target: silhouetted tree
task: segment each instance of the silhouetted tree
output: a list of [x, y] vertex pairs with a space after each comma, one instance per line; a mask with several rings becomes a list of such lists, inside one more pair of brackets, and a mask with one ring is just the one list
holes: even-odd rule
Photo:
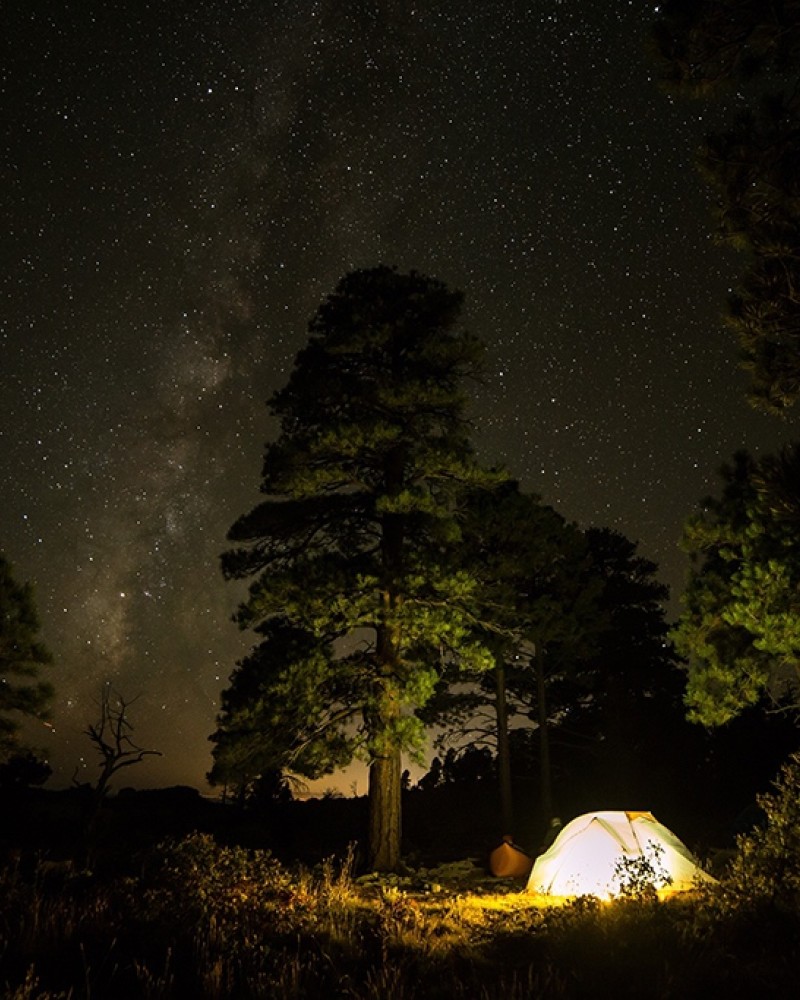
[[85, 732], [99, 757], [100, 773], [93, 787], [97, 801], [102, 800], [107, 793], [112, 777], [120, 770], [140, 763], [148, 756], [162, 756], [160, 751], [141, 747], [132, 740], [133, 727], [129, 717], [129, 709], [137, 699], [127, 700], [120, 694], [113, 692], [109, 684], [104, 684], [99, 701], [99, 716], [97, 721], [88, 725]]
[[31, 750], [15, 754], [6, 761], [0, 765], [0, 788], [12, 790], [18, 790], [44, 784], [52, 774], [52, 769], [47, 762], [40, 759]]
[[129, 717], [130, 706], [138, 699], [128, 700], [113, 691], [107, 682], [102, 688], [98, 703], [99, 715], [96, 721], [88, 725], [85, 732], [98, 756], [99, 776], [93, 785], [80, 785], [77, 781], [77, 770], [72, 782], [87, 792], [83, 825], [83, 842], [80, 861], [84, 865], [92, 863], [96, 845], [97, 828], [104, 802], [109, 791], [111, 779], [121, 770], [139, 764], [148, 756], [162, 756], [160, 751], [141, 747], [132, 739], [133, 725]]
[[[552, 781], [549, 748], [550, 723], [553, 711], [547, 691], [565, 665], [564, 656], [550, 660], [549, 649], [574, 650], [587, 642], [598, 625], [596, 601], [599, 582], [591, 577], [587, 548], [581, 532], [534, 496], [520, 491], [516, 483], [510, 482], [472, 496], [465, 524], [463, 558], [481, 582], [473, 604], [476, 633], [492, 655], [492, 667], [474, 679], [474, 688], [465, 691], [443, 686], [427, 715], [451, 730], [444, 738], [466, 738], [496, 747], [503, 834], [513, 833], [509, 731], [510, 721], [523, 707], [526, 721], [535, 719], [540, 750], [540, 791], [545, 819], [552, 813]], [[487, 706], [493, 718], [485, 725]], [[449, 681], [458, 680], [460, 675], [452, 674]]]
[[700, 95], [713, 94], [722, 85], [744, 83], [770, 71], [772, 81], [776, 75], [795, 72], [800, 64], [800, 1], [782, 0], [778, 3], [765, 3], [761, 0], [665, 0], [656, 7], [658, 15], [653, 34], [659, 55], [664, 60], [661, 70], [662, 80]]
[[293, 799], [293, 789], [303, 784], [298, 781], [294, 781], [279, 770], [270, 770], [258, 776], [246, 789], [246, 803], [248, 808], [257, 810], [262, 809], [268, 810], [277, 805], [284, 805]]
[[447, 750], [442, 766], [442, 784], [473, 784], [495, 780], [496, 776], [495, 760], [489, 747], [469, 746], [459, 751], [452, 747]]
[[800, 1], [765, 3], [760, 0], [668, 0], [661, 7], [654, 34], [662, 62], [663, 79], [698, 96], [714, 93], [726, 82], [736, 84], [761, 76], [769, 90], [756, 106], [739, 113], [731, 128], [709, 136], [701, 163], [717, 194], [718, 230], [723, 240], [749, 253], [749, 268], [730, 302], [729, 319], [741, 343], [743, 365], [752, 375], [751, 401], [779, 414], [796, 401], [800, 388], [800, 222]]
[[51, 663], [51, 655], [38, 637], [40, 627], [35, 608], [32, 586], [28, 583], [19, 584], [14, 580], [11, 565], [0, 552], [0, 760], [9, 756], [19, 747], [20, 715], [47, 720], [53, 692], [52, 685], [39, 679], [40, 670]]
[[417, 784], [419, 788], [425, 791], [438, 787], [443, 784], [443, 764], [440, 756], [435, 756], [431, 762], [429, 769], [425, 774], [420, 777]]
[[690, 727], [685, 721], [682, 699], [686, 679], [670, 639], [664, 608], [670, 591], [657, 577], [658, 566], [638, 552], [638, 545], [617, 531], [606, 528], [587, 528], [585, 535], [593, 576], [601, 583], [596, 602], [602, 627], [594, 632], [591, 643], [569, 653], [569, 665], [552, 697], [561, 708], [558, 733], [563, 746], [562, 761], [575, 772], [591, 775], [596, 786], [617, 803], [636, 802], [653, 782], [655, 775], [665, 769], [662, 762], [677, 763], [684, 746], [683, 738]]
[[477, 668], [486, 657], [470, 632], [466, 598], [475, 591], [476, 577], [453, 563], [459, 536], [458, 507], [465, 490], [491, 479], [476, 466], [469, 443], [464, 382], [478, 372], [482, 348], [458, 326], [462, 295], [431, 278], [381, 267], [349, 273], [312, 318], [309, 344], [299, 354], [287, 386], [271, 397], [270, 412], [281, 420], [280, 436], [266, 450], [262, 487], [267, 499], [233, 526], [228, 538], [239, 547], [223, 556], [223, 569], [228, 578], [253, 578], [249, 599], [240, 607], [238, 622], [262, 635], [261, 645], [233, 672], [218, 721], [211, 780], [253, 776], [268, 767], [282, 767], [311, 777], [327, 773], [359, 752], [369, 760], [369, 862], [375, 869], [392, 870], [400, 863], [401, 751], [421, 748], [423, 727], [412, 711], [427, 701], [446, 660], [457, 657]]

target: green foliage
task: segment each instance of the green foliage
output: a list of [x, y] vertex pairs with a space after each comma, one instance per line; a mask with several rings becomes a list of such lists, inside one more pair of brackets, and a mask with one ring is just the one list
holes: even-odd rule
[[52, 685], [38, 679], [40, 670], [51, 663], [51, 655], [38, 638], [39, 622], [35, 608], [31, 584], [18, 584], [13, 578], [12, 567], [0, 552], [0, 759], [10, 756], [18, 746], [19, 715], [44, 719], [48, 718], [48, 707], [53, 695]]
[[[587, 645], [596, 628], [599, 581], [591, 576], [588, 551], [582, 533], [536, 496], [522, 493], [515, 482], [504, 483], [495, 489], [476, 492], [469, 496], [463, 530], [462, 560], [469, 569], [472, 586], [458, 597], [471, 617], [475, 637], [484, 653], [472, 678], [480, 683], [486, 695], [477, 697], [473, 691], [452, 693], [442, 686], [430, 716], [451, 721], [468, 718], [486, 698], [494, 699], [495, 671], [501, 663], [508, 688], [534, 698], [535, 678], [530, 662], [532, 649], [559, 648], [574, 651]], [[445, 681], [460, 681], [468, 664], [463, 656]]]
[[613, 875], [621, 896], [626, 899], [653, 900], [657, 898], [657, 890], [669, 887], [673, 881], [664, 864], [663, 858], [664, 850], [661, 845], [651, 841], [646, 844], [642, 854], [632, 857], [622, 857], [615, 866]]
[[716, 191], [719, 237], [749, 254], [748, 270], [731, 300], [728, 318], [740, 341], [743, 366], [752, 374], [751, 401], [775, 413], [783, 413], [800, 395], [800, 305], [796, 294], [800, 273], [797, 249], [800, 242], [800, 100], [797, 86], [800, 67], [800, 2], [792, 0], [776, 4], [750, 0], [670, 0], [662, 5], [654, 33], [665, 81], [697, 94], [712, 93], [724, 82], [740, 83], [756, 77], [767, 82], [770, 89], [754, 106], [739, 114], [729, 129], [709, 136], [700, 166]]
[[591, 561], [584, 534], [551, 508], [540, 503], [538, 498], [519, 493], [512, 484], [502, 488], [493, 496], [478, 498], [471, 527], [471, 538], [481, 570], [485, 605], [483, 612], [487, 630], [496, 636], [493, 648], [504, 660], [508, 689], [530, 697], [535, 689], [535, 675], [530, 663], [532, 652], [545, 657], [554, 667], [560, 650], [568, 657], [588, 648], [600, 626], [597, 601], [600, 591], [600, 580], [591, 572]]
[[758, 796], [758, 803], [765, 815], [765, 823], [748, 834], [737, 839], [737, 851], [721, 890], [723, 898], [740, 906], [762, 905], [766, 903], [781, 910], [800, 915], [800, 753], [794, 753], [788, 760], [774, 784], [774, 791]]
[[692, 569], [683, 601], [685, 608], [673, 633], [676, 649], [689, 661], [686, 699], [691, 718], [707, 725], [720, 725], [767, 695], [785, 704], [796, 703], [800, 657], [800, 545], [792, 517], [786, 515], [786, 491], [779, 486], [791, 487], [800, 464], [800, 449], [785, 449], [779, 461], [770, 457], [757, 462], [742, 451], [722, 471], [724, 486], [721, 499], [707, 498], [703, 511], [686, 522], [683, 545], [692, 557]]
[[331, 669], [331, 650], [328, 644], [280, 619], [272, 619], [261, 628], [264, 639], [238, 666], [222, 699], [222, 717], [227, 721], [212, 738], [215, 743], [214, 766], [210, 776], [213, 782], [246, 785], [255, 777], [268, 772], [278, 765], [310, 777], [318, 777], [347, 762], [354, 753], [354, 741], [344, 728], [353, 714], [341, 700], [347, 684], [345, 664], [337, 673]]
[[[562, 772], [567, 765], [567, 754], [581, 755], [580, 773], [592, 767], [607, 780], [614, 774], [620, 794], [628, 794], [637, 781], [649, 787], [648, 767], [664, 754], [658, 738], [673, 739], [675, 724], [682, 720], [683, 678], [667, 635], [664, 606], [669, 591], [657, 578], [657, 565], [639, 554], [636, 543], [609, 529], [593, 528], [580, 532], [548, 507], [510, 484], [477, 497], [465, 530], [465, 548], [482, 579], [476, 613], [487, 643], [503, 670], [512, 735], [514, 769], [529, 776], [539, 756], [540, 733], [525, 745], [538, 744], [533, 756], [519, 752], [514, 726], [538, 716], [539, 691], [531, 649], [544, 650], [546, 712]], [[476, 714], [491, 711], [496, 701], [496, 672], [480, 675], [477, 689], [442, 692], [433, 707], [439, 710], [439, 719], [477, 735]], [[558, 726], [569, 732], [566, 750]], [[478, 731], [485, 737], [488, 723]]]
[[458, 564], [455, 553], [461, 536], [460, 507], [465, 492], [503, 479], [478, 468], [469, 445], [464, 380], [479, 375], [481, 345], [457, 325], [462, 296], [428, 277], [381, 267], [347, 274], [311, 320], [309, 344], [299, 353], [289, 383], [270, 399], [270, 412], [280, 420], [280, 436], [266, 448], [262, 485], [265, 501], [233, 525], [228, 537], [237, 546], [222, 557], [226, 576], [251, 579], [249, 598], [238, 610], [238, 622], [265, 636], [262, 644], [234, 671], [215, 735], [213, 781], [246, 782], [266, 768], [284, 768], [315, 777], [339, 766], [358, 752], [372, 760], [422, 748], [422, 727], [413, 712], [430, 698], [445, 663], [460, 659], [477, 669], [489, 660], [474, 634], [469, 609], [479, 583], [470, 568]]
[[[501, 803], [501, 833], [513, 828], [510, 762], [508, 750], [509, 717], [523, 711], [527, 719], [538, 718], [541, 743], [546, 743], [550, 709], [546, 690], [564, 668], [565, 657], [586, 646], [597, 625], [598, 580], [592, 577], [586, 542], [581, 532], [535, 496], [521, 492], [517, 483], [509, 480], [492, 490], [473, 491], [466, 501], [461, 558], [477, 582], [466, 609], [472, 620], [475, 639], [489, 653], [471, 674], [472, 690], [460, 685], [470, 665], [463, 655], [444, 676], [424, 717], [448, 725], [439, 743], [477, 735], [498, 747], [497, 771]], [[542, 764], [543, 812], [551, 812], [549, 766]], [[495, 716], [490, 724], [475, 723], [477, 713]]]
[[295, 918], [290, 903], [293, 881], [288, 872], [266, 851], [248, 851], [242, 848], [218, 845], [210, 835], [194, 834], [182, 840], [160, 844], [154, 853], [155, 865], [147, 877], [151, 887], [142, 899], [143, 910], [151, 915], [160, 914], [169, 919], [231, 921], [241, 918], [243, 911], [263, 907], [266, 901], [280, 898], [286, 909], [287, 920]]

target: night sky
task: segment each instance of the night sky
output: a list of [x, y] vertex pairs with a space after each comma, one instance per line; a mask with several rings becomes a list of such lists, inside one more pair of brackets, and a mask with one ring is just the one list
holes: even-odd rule
[[488, 376], [472, 408], [479, 454], [489, 463], [501, 462], [570, 520], [620, 529], [658, 562], [677, 599], [687, 565], [677, 546], [682, 521], [715, 485], [717, 467], [738, 447], [772, 451], [794, 430], [747, 407], [733, 342], [721, 319], [726, 295], [746, 262], [714, 244], [709, 197], [693, 166], [700, 138], [718, 111], [661, 93], [645, 45], [655, 3], [602, 0], [457, 0], [127, 2], [12, 0], [4, 6], [3, 270], [0, 345], [0, 541], [20, 580], [33, 580], [45, 638], [54, 655], [55, 732], [36, 725], [28, 736], [46, 751], [62, 785], [91, 753], [81, 731], [96, 715], [95, 699], [106, 679], [131, 700], [137, 740], [165, 754], [121, 775], [120, 784], [203, 784], [221, 689], [250, 640], [229, 621], [241, 588], [222, 580], [218, 560], [230, 524], [257, 503], [263, 444], [274, 432], [264, 402], [286, 379], [315, 307], [347, 270], [384, 263], [420, 270], [466, 292], [465, 322], [488, 346]]

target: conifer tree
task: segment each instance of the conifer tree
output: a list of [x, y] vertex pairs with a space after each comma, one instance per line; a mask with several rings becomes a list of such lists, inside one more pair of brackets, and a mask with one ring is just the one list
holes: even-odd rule
[[0, 760], [8, 758], [19, 746], [20, 716], [30, 716], [43, 719], [47, 717], [48, 706], [53, 694], [52, 686], [38, 678], [40, 670], [51, 662], [51, 655], [38, 637], [39, 623], [30, 584], [19, 584], [14, 580], [11, 565], [0, 552]]
[[663, 761], [675, 762], [687, 733], [695, 735], [685, 719], [682, 700], [685, 678], [672, 644], [668, 640], [669, 627], [664, 613], [670, 590], [657, 579], [658, 565], [638, 552], [638, 544], [613, 529], [591, 527], [585, 533], [593, 576], [601, 581], [598, 604], [601, 626], [590, 644], [571, 659], [569, 674], [554, 695], [554, 702], [568, 707], [562, 718], [563, 729], [569, 732], [573, 760], [581, 762], [582, 773], [593, 773], [597, 784], [621, 801], [645, 794]]
[[538, 498], [508, 486], [495, 491], [485, 502], [479, 499], [470, 522], [470, 539], [482, 553], [483, 592], [489, 599], [482, 626], [502, 629], [489, 644], [494, 658], [493, 680], [498, 729], [498, 765], [504, 833], [512, 833], [511, 779], [508, 734], [509, 693], [523, 698], [537, 723], [540, 761], [539, 786], [543, 821], [549, 823], [554, 810], [550, 752], [551, 684], [554, 677], [550, 655], [553, 645], [580, 645], [596, 625], [595, 602], [597, 587], [588, 574], [587, 552], [581, 532]]
[[[748, 254], [747, 269], [729, 302], [728, 319], [740, 342], [742, 365], [751, 374], [751, 402], [774, 413], [783, 413], [800, 397], [800, 303], [796, 292], [800, 278], [800, 170], [800, 1], [765, 3], [761, 0], [667, 0], [660, 7], [654, 34], [664, 81], [694, 95], [709, 96], [720, 92], [725, 84], [741, 86], [736, 116], [727, 127], [708, 136], [700, 167], [713, 186], [716, 199], [718, 230], [721, 239]], [[742, 110], [741, 98], [755, 93], [754, 77], [762, 82], [760, 97]]]
[[421, 749], [423, 726], [413, 712], [427, 701], [445, 664], [456, 658], [474, 668], [485, 664], [485, 652], [470, 632], [469, 601], [476, 584], [474, 574], [453, 559], [460, 535], [458, 509], [465, 491], [498, 479], [478, 469], [469, 443], [464, 382], [479, 373], [482, 345], [458, 326], [462, 295], [423, 275], [381, 267], [348, 273], [311, 319], [309, 344], [299, 353], [288, 384], [270, 399], [270, 412], [280, 420], [280, 434], [266, 449], [262, 487], [267, 499], [233, 525], [228, 538], [237, 546], [222, 557], [225, 576], [253, 580], [237, 616], [241, 627], [255, 629], [263, 641], [233, 672], [216, 731], [212, 781], [245, 780], [276, 766], [311, 777], [326, 773], [360, 753], [369, 763], [369, 862], [374, 869], [393, 870], [400, 864], [401, 752]]
[[687, 703], [692, 720], [719, 726], [767, 698], [797, 707], [800, 703], [800, 553], [797, 530], [800, 503], [800, 447], [794, 446], [757, 461], [744, 451], [736, 454], [733, 464], [722, 468], [724, 486], [721, 498], [706, 498], [701, 512], [688, 520], [684, 532], [684, 545], [693, 562], [683, 601], [685, 608], [672, 635], [677, 649], [688, 661]]
[[476, 632], [491, 655], [491, 668], [484, 670], [471, 689], [450, 690], [446, 682], [459, 678], [445, 677], [426, 715], [474, 738], [476, 714], [493, 716], [487, 739], [497, 747], [501, 834], [513, 834], [513, 817], [509, 738], [515, 715], [521, 712], [537, 722], [540, 757], [540, 792], [545, 822], [550, 820], [553, 808], [552, 779], [549, 755], [549, 724], [553, 709], [562, 707], [550, 703], [550, 687], [564, 668], [564, 657], [551, 658], [550, 651], [582, 648], [598, 629], [597, 604], [600, 580], [593, 578], [583, 533], [534, 495], [522, 492], [516, 482], [507, 481], [493, 490], [477, 492], [470, 498], [465, 519], [463, 557], [481, 580], [478, 595], [472, 606]]

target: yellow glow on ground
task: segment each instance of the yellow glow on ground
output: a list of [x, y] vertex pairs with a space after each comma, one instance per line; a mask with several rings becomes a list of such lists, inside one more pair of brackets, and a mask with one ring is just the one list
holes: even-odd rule
[[528, 893], [523, 891], [518, 893], [488, 894], [474, 894], [466, 895], [459, 900], [460, 906], [466, 910], [512, 912], [528, 909], [538, 909], [545, 908], [555, 905], [563, 905], [563, 900], [541, 894]]
[[[603, 904], [610, 904], [627, 898], [623, 894], [604, 895], [588, 892], [583, 894], [557, 895], [529, 892], [524, 890], [517, 893], [502, 893], [494, 894], [488, 893], [466, 894], [457, 899], [459, 908], [466, 912], [470, 911], [516, 912], [527, 910], [557, 908], [568, 905], [580, 898], [592, 898]], [[675, 897], [691, 894], [691, 890], [668, 888], [657, 889], [655, 894], [660, 901], [665, 901]]]

